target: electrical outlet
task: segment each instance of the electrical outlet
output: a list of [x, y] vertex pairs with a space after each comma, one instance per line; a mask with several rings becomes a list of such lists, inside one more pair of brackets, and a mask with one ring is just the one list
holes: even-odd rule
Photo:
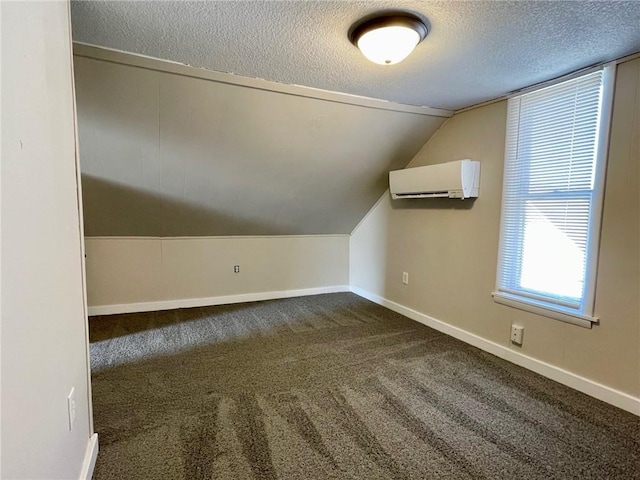
[[240, 267], [239, 265], [235, 265], [234, 268], [234, 273], [239, 273], [240, 271]]
[[511, 341], [516, 344], [521, 346], [523, 342], [523, 338], [524, 326], [512, 325], [511, 330]]
[[73, 428], [76, 416], [75, 390], [73, 386], [67, 398], [68, 414], [69, 428], [70, 432]]
[[403, 272], [402, 277], [402, 283], [406, 285], [410, 284], [409, 283], [409, 276], [408, 272]]

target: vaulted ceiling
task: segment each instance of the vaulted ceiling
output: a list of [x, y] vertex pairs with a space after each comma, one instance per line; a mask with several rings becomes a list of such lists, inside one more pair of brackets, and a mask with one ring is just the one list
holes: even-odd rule
[[[181, 236], [349, 234], [388, 187], [388, 171], [405, 167], [451, 112], [572, 71], [640, 51], [640, 2], [444, 1], [297, 1], [139, 1], [72, 1], [73, 41], [99, 46], [76, 45], [75, 65], [85, 226], [88, 236]], [[379, 66], [367, 61], [346, 37], [353, 23], [374, 12], [395, 9], [413, 11], [430, 24], [430, 33], [409, 58], [394, 66]], [[425, 106], [408, 108], [397, 103]]]
[[[608, 61], [640, 50], [640, 1], [301, 1], [139, 1], [141, 2], [91, 1], [72, 2], [73, 40], [179, 62], [212, 70], [417, 105], [423, 105], [454, 110], [501, 96], [507, 93], [596, 63]], [[371, 13], [390, 9], [410, 10], [427, 19], [432, 27], [428, 37], [406, 61], [387, 68], [368, 62], [347, 39], [347, 31], [354, 22]]]
[[352, 99], [344, 96], [331, 100], [308, 97], [309, 89], [289, 93], [270, 90], [269, 82], [259, 82], [260, 89], [236, 84], [233, 75], [217, 76], [222, 82], [199, 77], [203, 72], [183, 66], [178, 74], [162, 70], [166, 62], [156, 61], [147, 68], [125, 64], [130, 60], [140, 63], [135, 56], [76, 47], [75, 68], [85, 227], [87, 236], [195, 236], [349, 234], [388, 186], [387, 171], [404, 167], [447, 117], [430, 109], [414, 109], [417, 113], [393, 110], [382, 101], [372, 107], [349, 103]]

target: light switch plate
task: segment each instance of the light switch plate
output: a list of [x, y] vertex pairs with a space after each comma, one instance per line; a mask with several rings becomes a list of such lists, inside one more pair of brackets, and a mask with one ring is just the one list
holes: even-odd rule
[[69, 427], [69, 431], [72, 431], [74, 424], [76, 416], [75, 390], [73, 386], [67, 398], [68, 413]]

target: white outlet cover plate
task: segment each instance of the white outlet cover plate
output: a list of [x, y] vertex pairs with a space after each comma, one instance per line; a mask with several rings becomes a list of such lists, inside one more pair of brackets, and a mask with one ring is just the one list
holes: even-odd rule
[[523, 334], [524, 328], [525, 327], [513, 325], [511, 331], [511, 341], [517, 344], [521, 345], [523, 340]]

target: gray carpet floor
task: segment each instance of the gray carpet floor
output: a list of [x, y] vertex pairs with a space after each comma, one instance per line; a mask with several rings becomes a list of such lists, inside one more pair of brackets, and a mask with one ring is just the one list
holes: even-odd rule
[[352, 294], [343, 293], [243, 304], [90, 318], [90, 327], [94, 420], [101, 444], [94, 479], [615, 479], [640, 479], [640, 418], [534, 374], [408, 319]]

